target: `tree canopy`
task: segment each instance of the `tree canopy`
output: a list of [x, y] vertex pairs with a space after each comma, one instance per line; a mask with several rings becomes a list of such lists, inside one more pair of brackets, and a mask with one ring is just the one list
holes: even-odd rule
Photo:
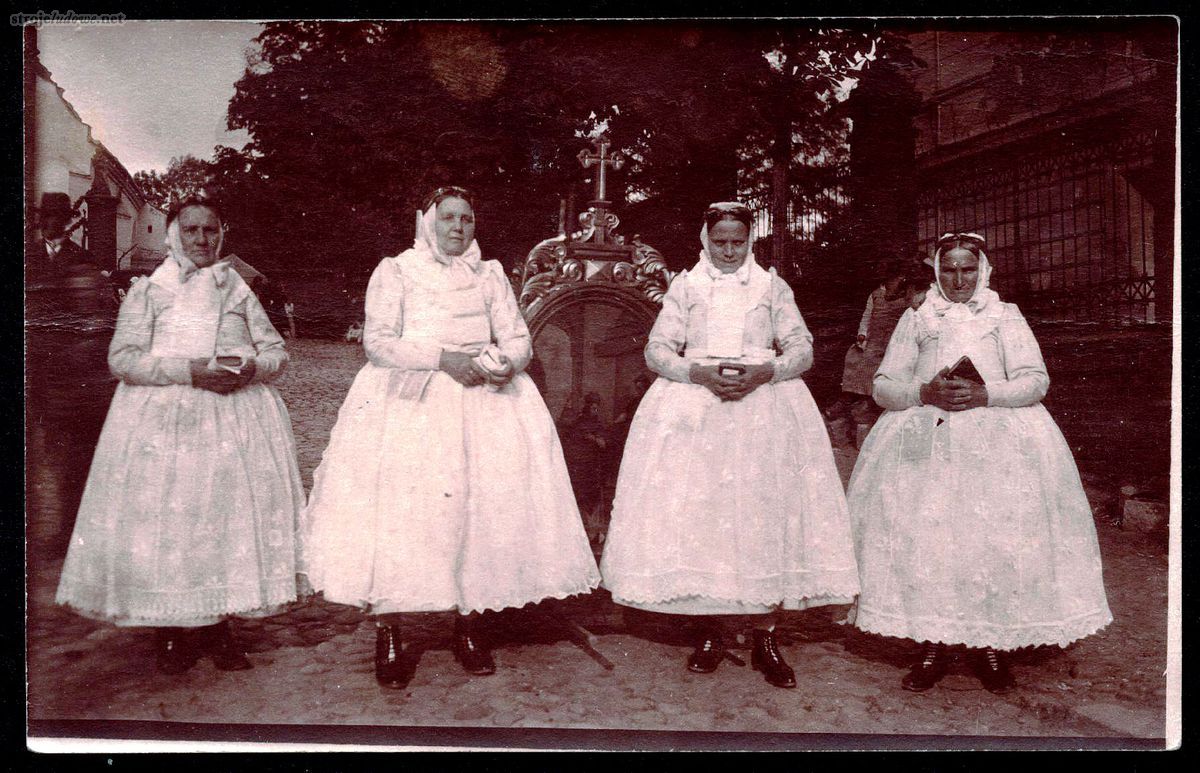
[[173, 202], [199, 193], [205, 189], [208, 184], [211, 173], [210, 162], [189, 154], [183, 157], [172, 157], [166, 172], [140, 171], [134, 175], [134, 180], [149, 203], [165, 211]]
[[574, 194], [577, 210], [586, 206], [592, 192], [575, 157], [588, 136], [603, 128], [630, 160], [613, 187], [627, 236], [640, 232], [678, 266], [695, 254], [698, 220], [705, 204], [739, 194], [739, 172], [771, 157], [772, 143], [784, 133], [801, 139], [794, 150], [814, 156], [845, 122], [830, 112], [831, 96], [853, 73], [875, 38], [871, 31], [821, 30], [796, 23], [726, 22], [546, 23], [279, 22], [267, 24], [229, 108], [229, 128], [248, 130], [252, 139], [241, 152], [222, 147], [210, 167], [212, 185], [237, 214], [231, 235], [243, 256], [291, 266], [322, 264], [367, 271], [382, 256], [407, 247], [421, 195], [447, 182], [466, 186], [478, 193], [478, 234], [486, 255], [513, 264], [536, 242], [556, 232], [559, 197]]

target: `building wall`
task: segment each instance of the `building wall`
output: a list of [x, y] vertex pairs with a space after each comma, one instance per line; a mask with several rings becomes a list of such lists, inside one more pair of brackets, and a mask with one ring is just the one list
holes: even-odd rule
[[[143, 263], [156, 263], [164, 252], [162, 244], [165, 237], [165, 214], [132, 195], [96, 163], [97, 153], [108, 154], [93, 138], [90, 128], [74, 110], [45, 69], [40, 68], [36, 79], [35, 132], [35, 167], [32, 171], [35, 202], [46, 192], [67, 192], [73, 203], [79, 202], [89, 190], [101, 189], [118, 198], [116, 213], [116, 254], [96, 256], [102, 260], [112, 262], [114, 267], [129, 268], [139, 254]], [[72, 240], [86, 247], [86, 225], [72, 232]], [[116, 174], [128, 175], [121, 167]], [[120, 164], [110, 156], [109, 164]], [[121, 266], [116, 266], [116, 260], [122, 257]]]
[[143, 204], [137, 215], [133, 229], [133, 240], [136, 246], [129, 256], [129, 267], [153, 269], [165, 255], [166, 226], [165, 228], [166, 214], [147, 203]]
[[[915, 73], [915, 85], [926, 101], [916, 122], [918, 156], [1011, 127], [1086, 100], [1100, 99], [1151, 80], [1159, 70], [1153, 55], [1145, 50], [1146, 43], [1136, 35], [1103, 38], [1102, 53], [1089, 57], [1087, 68], [1069, 70], [1070, 78], [1047, 82], [1032, 101], [1002, 100], [998, 96], [1009, 92], [996, 86], [1002, 81], [1020, 83], [1023, 79], [1021, 62], [1036, 55], [1039, 44], [1031, 37], [1018, 37], [1011, 33], [934, 31], [911, 35], [913, 53], [928, 64]], [[1069, 47], [1073, 36], [1060, 30], [1059, 35]], [[1089, 33], [1077, 32], [1074, 37], [1081, 38]]]
[[[41, 76], [36, 81], [36, 109], [35, 151], [37, 162], [32, 174], [34, 185], [34, 200], [40, 202], [42, 194], [48, 192], [66, 192], [71, 196], [72, 202], [77, 202], [91, 186], [93, 146], [89, 127], [82, 122], [62, 96], [56, 84], [47, 77]], [[81, 245], [84, 231], [81, 227], [72, 233], [72, 238]]]
[[140, 202], [133, 202], [126, 195], [120, 194], [117, 210], [117, 258], [127, 255], [135, 245], [134, 236], [134, 227], [140, 206]]
[[1163, 100], [1163, 63], [1155, 60], [1143, 35], [1108, 35], [1083, 66], [1066, 69], [1062, 78], [1039, 76], [1037, 92], [1020, 100], [1023, 63], [1036, 43], [997, 33], [932, 31], [912, 36], [913, 50], [929, 65], [915, 73], [915, 84], [924, 99], [917, 121], [917, 152], [922, 184], [917, 238], [927, 250], [942, 232], [966, 230], [982, 233], [988, 239], [997, 287], [1041, 319], [1154, 323], [1165, 315], [1155, 296], [1172, 264], [1174, 112]]
[[1046, 361], [1052, 385], [1044, 403], [1058, 422], [1082, 470], [1120, 484], [1164, 480], [1170, 464], [1171, 284], [1174, 256], [1175, 65], [1160, 53], [1163, 39], [1132, 28], [1096, 37], [1104, 50], [1088, 57], [1083, 68], [1066, 62], [1058, 79], [1054, 70], [1043, 71], [1039, 91], [1019, 100], [1023, 63], [1038, 52], [1035, 46], [1001, 33], [930, 31], [910, 36], [914, 53], [928, 64], [913, 76], [924, 102], [918, 116], [919, 241], [928, 250], [944, 232], [975, 231], [987, 237], [995, 287], [1004, 299], [1016, 302], [1030, 320]]

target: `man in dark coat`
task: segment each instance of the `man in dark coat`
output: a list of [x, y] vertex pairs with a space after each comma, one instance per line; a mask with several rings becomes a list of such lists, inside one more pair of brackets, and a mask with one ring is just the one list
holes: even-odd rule
[[107, 349], [115, 324], [116, 306], [109, 280], [94, 256], [69, 238], [75, 212], [66, 193], [45, 193], [36, 214], [37, 227], [25, 250], [27, 528], [32, 542], [52, 553], [63, 554], [69, 539], [93, 453], [115, 385], [107, 366]]

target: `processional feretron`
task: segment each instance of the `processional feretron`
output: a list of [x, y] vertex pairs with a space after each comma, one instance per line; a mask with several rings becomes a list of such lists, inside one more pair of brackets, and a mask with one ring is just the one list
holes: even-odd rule
[[[568, 227], [565, 202], [560, 210], [560, 234], [537, 244], [527, 255], [519, 280], [518, 300], [534, 339], [558, 318], [586, 306], [606, 307], [604, 316], [619, 324], [602, 339], [590, 337], [586, 344], [597, 350], [590, 353], [607, 359], [645, 345], [645, 337], [657, 314], [673, 273], [668, 270], [662, 255], [635, 235], [629, 240], [615, 232], [620, 222], [607, 198], [608, 168], [619, 170], [624, 162], [620, 154], [609, 153], [610, 141], [602, 135], [593, 141], [594, 151], [582, 150], [578, 157], [584, 169], [596, 166], [595, 195], [587, 211], [578, 214], [579, 230], [572, 233]], [[573, 383], [574, 395], [581, 398], [587, 379]]]
[[625, 159], [610, 151], [611, 143], [603, 134], [577, 155], [584, 170], [595, 167], [595, 196], [587, 210], [578, 215], [579, 228], [572, 233], [565, 201], [560, 207], [559, 234], [536, 245], [528, 254], [519, 277], [518, 300], [533, 338], [534, 360], [529, 369], [557, 424], [586, 526], [597, 548], [606, 530], [613, 486], [631, 411], [651, 376], [644, 363], [643, 349], [672, 276], [662, 255], [635, 235], [629, 239], [615, 233], [620, 223], [608, 198], [608, 170], [620, 170]]

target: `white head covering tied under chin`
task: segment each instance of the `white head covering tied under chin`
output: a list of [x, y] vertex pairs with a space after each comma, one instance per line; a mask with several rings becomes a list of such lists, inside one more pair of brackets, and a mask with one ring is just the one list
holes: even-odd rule
[[215, 253], [218, 259], [210, 266], [200, 269], [190, 258], [186, 257], [182, 242], [178, 219], [174, 219], [168, 227], [165, 244], [168, 250], [168, 256], [174, 259], [180, 270], [178, 277], [181, 284], [191, 280], [193, 275], [206, 276], [211, 276], [213, 283], [223, 287], [227, 279], [231, 261], [227, 260], [220, 260], [221, 251], [223, 246], [224, 228], [219, 229]]
[[748, 230], [748, 253], [742, 265], [735, 272], [725, 273], [712, 262], [708, 225], [703, 224], [700, 237], [703, 248], [699, 254], [699, 260], [688, 275], [693, 284], [708, 294], [706, 355], [710, 357], [740, 357], [743, 353], [743, 339], [746, 316], [758, 303], [764, 294], [770, 290], [771, 275], [757, 264], [752, 248], [754, 241], [754, 229], [752, 224]]
[[476, 281], [476, 275], [481, 269], [481, 251], [477, 241], [473, 238], [462, 255], [452, 256], [444, 254], [438, 247], [435, 227], [437, 204], [435, 203], [422, 213], [418, 211], [416, 217], [415, 239], [410, 254], [402, 257], [422, 257], [450, 268], [454, 286], [459, 287], [471, 284]]
[[[184, 254], [178, 219], [168, 225], [166, 242], [168, 256], [149, 279], [170, 291], [174, 296], [171, 306], [156, 323], [151, 351], [155, 356], [166, 357], [207, 358], [219, 353], [215, 351], [217, 335], [226, 287], [233, 283], [244, 286], [235, 273], [230, 271], [230, 260], [219, 260], [202, 269]], [[217, 236], [216, 254], [220, 256], [223, 239], [223, 229]]]
[[[969, 299], [964, 302], [951, 301], [941, 284], [940, 263], [944, 249], [938, 248], [929, 262], [934, 271], [934, 280], [919, 311], [929, 329], [937, 332], [939, 339], [937, 362], [938, 369], [953, 364], [964, 354], [971, 355], [977, 343], [997, 326], [1003, 310], [998, 294], [988, 286], [992, 269], [983, 246], [983, 238], [973, 234], [962, 234], [978, 239], [981, 243], [978, 252], [979, 261], [976, 285]], [[945, 240], [955, 234], [946, 234], [939, 241]]]

